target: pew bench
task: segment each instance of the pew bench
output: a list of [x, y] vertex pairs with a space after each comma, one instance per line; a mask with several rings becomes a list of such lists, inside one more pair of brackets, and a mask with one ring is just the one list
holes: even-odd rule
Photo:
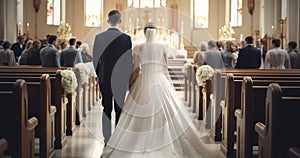
[[[230, 156], [234, 156], [234, 143], [235, 139], [234, 135], [235, 127], [234, 122], [235, 124], [234, 110], [241, 106], [241, 91], [242, 81], [243, 77], [247, 76], [251, 76], [256, 85], [268, 85], [269, 83], [263, 81], [268, 80], [270, 82], [274, 82], [279, 83], [282, 85], [296, 85], [299, 79], [300, 78], [292, 76], [298, 76], [299, 74], [292, 74], [285, 73], [281, 74], [281, 71], [278, 71], [277, 74], [273, 70], [269, 74], [265, 72], [267, 74], [263, 75], [254, 76], [256, 75], [252, 72], [249, 72], [249, 74], [245, 73], [245, 76], [240, 75], [236, 77], [234, 74], [219, 73], [217, 76], [215, 72], [214, 79], [215, 89], [216, 89], [225, 82], [225, 90], [222, 89], [214, 93], [214, 100], [216, 101], [220, 101], [220, 105], [222, 110], [221, 115], [223, 117], [216, 118], [216, 117], [212, 119], [220, 119], [211, 121], [214, 123], [222, 120], [221, 126], [214, 125], [216, 129], [216, 127], [220, 128], [213, 132], [218, 131], [219, 134], [222, 127], [222, 139], [221, 150], [225, 155]], [[218, 108], [211, 110], [215, 113], [220, 113]], [[218, 107], [218, 103], [215, 101], [215, 108]], [[219, 116], [218, 114], [214, 116]], [[226, 78], [224, 75], [226, 74]]]
[[[73, 114], [67, 114], [67, 108], [66, 95], [65, 95], [62, 87], [61, 78], [61, 70], [57, 70], [55, 73], [55, 77], [50, 77], [51, 91], [51, 105], [53, 105], [56, 107], [55, 120], [55, 124], [54, 122], [55, 128], [55, 141], [54, 145], [56, 149], [61, 149], [66, 143], [67, 139], [66, 135], [67, 127], [66, 116], [73, 116]], [[42, 75], [37, 72], [35, 73], [37, 74], [32, 76], [32, 73], [29, 73], [21, 71], [20, 73], [19, 71], [17, 76], [16, 74], [18, 73], [12, 72], [8, 75], [3, 75], [0, 77], [0, 81], [6, 81], [10, 80], [11, 81], [14, 79], [23, 79], [27, 81], [38, 80], [40, 75]], [[74, 129], [72, 121], [67, 124], [72, 129]], [[69, 113], [73, 113], [71, 112], [75, 110], [70, 110]], [[73, 105], [71, 107], [75, 109]], [[74, 122], [75, 125], [75, 119], [73, 122]], [[35, 70], [38, 71], [38, 69]]]
[[[54, 139], [55, 141], [54, 132], [54, 116], [56, 112], [56, 107], [51, 105], [51, 97], [50, 78], [48, 74], [44, 74], [40, 77], [23, 77], [27, 84], [28, 98], [28, 104], [30, 105], [28, 108], [28, 113], [29, 117], [36, 116], [39, 122], [39, 124], [35, 130], [36, 137], [40, 138], [39, 149], [39, 153], [40, 157], [45, 157], [50, 158], [55, 156], [54, 147]], [[0, 76], [0, 81], [4, 82], [5, 81], [12, 81], [19, 77], [7, 76]], [[1, 89], [4, 85], [0, 85]]]
[[9, 145], [7, 151], [6, 149], [5, 155], [10, 155], [14, 158], [34, 158], [34, 135], [35, 137], [34, 131], [38, 123], [38, 119], [35, 117], [28, 118], [28, 101], [27, 86], [25, 80], [18, 80], [12, 83], [7, 83], [0, 82], [0, 96], [1, 104], [0, 102], [1, 107], [0, 114], [0, 124], [1, 128], [0, 133], [0, 137], [6, 139]]
[[[266, 104], [265, 123], [259, 122], [255, 124], [255, 130], [259, 136], [259, 158], [277, 158], [288, 157], [288, 151], [290, 147], [296, 146], [300, 146], [300, 134], [300, 125], [299, 127], [300, 117], [299, 113], [300, 109], [300, 93], [295, 93], [285, 94], [286, 90], [282, 87], [277, 84], [270, 84], [267, 91]], [[296, 156], [296, 149], [291, 149], [292, 155]]]
[[[241, 108], [235, 110], [235, 115], [237, 119], [236, 130], [237, 128], [237, 146], [236, 157], [243, 158], [252, 158], [253, 154], [253, 146], [258, 145], [258, 137], [254, 130], [256, 122], [265, 122], [266, 96], [267, 91], [269, 83], [276, 83], [276, 81], [271, 81], [267, 80], [258, 82], [256, 82], [249, 77], [245, 77], [242, 84], [241, 99]], [[295, 85], [285, 85], [281, 86], [282, 96], [294, 96], [300, 93], [300, 81], [293, 84]], [[290, 84], [287, 80], [284, 84]], [[263, 82], [267, 85], [262, 86]], [[256, 83], [260, 83], [257, 86]]]

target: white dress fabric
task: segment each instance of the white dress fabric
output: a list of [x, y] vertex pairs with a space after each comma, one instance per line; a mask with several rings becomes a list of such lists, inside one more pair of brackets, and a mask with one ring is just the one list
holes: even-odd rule
[[131, 87], [130, 92], [127, 97], [117, 126], [114, 132], [103, 151], [102, 158], [202, 158], [210, 157], [208, 153], [200, 139], [200, 135], [193, 123], [191, 118], [175, 91], [175, 90], [166, 74], [167, 70], [167, 65], [164, 56], [166, 50], [165, 46], [154, 42], [155, 38], [156, 30], [152, 29], [148, 29], [146, 34], [147, 42], [134, 48], [133, 53], [139, 60], [141, 70], [139, 75]]

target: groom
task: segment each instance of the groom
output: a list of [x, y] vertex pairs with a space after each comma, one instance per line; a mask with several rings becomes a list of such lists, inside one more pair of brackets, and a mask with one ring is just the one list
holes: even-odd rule
[[[114, 110], [116, 115], [115, 121], [115, 125], [117, 124], [121, 113], [124, 102], [126, 91], [130, 76], [132, 72], [133, 67], [132, 46], [131, 37], [123, 33], [119, 30], [118, 26], [121, 22], [121, 13], [117, 10], [113, 10], [109, 12], [107, 21], [110, 26], [107, 30], [99, 34], [95, 38], [93, 52], [93, 63], [96, 69], [96, 72], [99, 78], [99, 83], [101, 91], [102, 97], [102, 106], [104, 107], [103, 112], [102, 120], [103, 134], [105, 139], [104, 141], [106, 145], [111, 135], [111, 113], [114, 105]], [[114, 104], [113, 103], [113, 98], [114, 100]]]

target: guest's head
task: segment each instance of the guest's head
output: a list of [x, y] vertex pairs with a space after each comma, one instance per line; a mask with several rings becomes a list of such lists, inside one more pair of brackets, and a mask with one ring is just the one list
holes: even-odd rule
[[89, 50], [89, 45], [87, 43], [83, 43], [79, 48], [79, 51], [85, 53], [87, 53]]
[[69, 42], [70, 46], [74, 46], [76, 43], [76, 39], [74, 38], [70, 38]]
[[32, 47], [36, 49], [39, 49], [41, 46], [41, 42], [38, 40], [34, 40], [32, 44]]
[[121, 13], [117, 10], [113, 10], [109, 12], [108, 17], [108, 22], [111, 26], [115, 26], [119, 24], [120, 22], [121, 24]]
[[11, 47], [11, 42], [9, 41], [4, 41], [2, 45], [2, 46], [4, 50], [12, 48]]
[[248, 45], [249, 44], [253, 44], [253, 38], [251, 36], [247, 36], [245, 39], [246, 44]]
[[224, 43], [221, 41], [217, 41], [216, 44], [217, 47], [221, 52], [224, 48]]
[[211, 40], [211, 41], [208, 42], [208, 49], [218, 48], [217, 47], [217, 46], [215, 42]]
[[150, 23], [152, 22], [148, 23], [147, 23], [144, 28], [144, 32], [145, 36], [146, 34], [147, 29], [156, 29], [156, 25], [155, 27], [154, 23]]
[[[66, 47], [67, 49], [67, 45], [66, 41], [64, 41], [59, 44], [61, 50], [65, 49]], [[72, 45], [71, 44], [71, 46], [72, 46]]]
[[208, 48], [207, 43], [208, 42], [203, 41], [201, 42], [200, 43], [200, 47], [199, 48], [201, 52], [203, 52], [207, 51], [207, 46]]
[[288, 51], [292, 51], [296, 49], [297, 47], [297, 43], [294, 41], [290, 41], [288, 44]]
[[24, 44], [25, 38], [23, 35], [20, 35], [17, 37], [18, 43], [23, 44]]
[[77, 49], [81, 46], [82, 42], [80, 41], [76, 41], [76, 47]]
[[245, 41], [241, 41], [240, 44], [240, 48], [245, 48], [246, 46], [246, 42]]
[[273, 47], [276, 47], [274, 48], [279, 47], [280, 47], [280, 39], [273, 39], [272, 42]]
[[225, 44], [225, 50], [229, 52], [231, 52], [231, 53], [236, 51], [236, 47], [234, 43], [231, 41], [227, 41]]
[[32, 46], [33, 42], [32, 40], [28, 40], [26, 44], [25, 48], [28, 49]]
[[57, 36], [55, 35], [50, 35], [48, 38], [48, 43], [54, 45], [56, 44]]

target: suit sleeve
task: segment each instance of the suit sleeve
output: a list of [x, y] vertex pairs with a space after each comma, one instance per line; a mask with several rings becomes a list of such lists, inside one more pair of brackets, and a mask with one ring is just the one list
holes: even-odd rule
[[64, 65], [64, 61], [63, 54], [64, 54], [63, 51], [60, 55], [60, 65]]
[[55, 54], [56, 62], [55, 64], [57, 64], [54, 66], [61, 67], [60, 60], [60, 55], [58, 51], [57, 50]]

